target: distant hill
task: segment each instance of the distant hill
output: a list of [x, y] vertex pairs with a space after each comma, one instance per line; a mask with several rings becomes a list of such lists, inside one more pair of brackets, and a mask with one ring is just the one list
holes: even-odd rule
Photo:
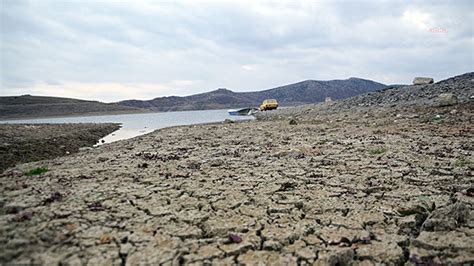
[[150, 100], [127, 100], [116, 103], [123, 106], [132, 107], [145, 108], [157, 111], [177, 111], [192, 110], [217, 109], [247, 107], [258, 107], [264, 99], [272, 98], [277, 99], [281, 106], [289, 106], [320, 102], [324, 101], [326, 97], [330, 97], [335, 100], [354, 96], [368, 92], [376, 91], [384, 89], [387, 85], [368, 80], [356, 78], [351, 78], [344, 80], [336, 80], [324, 81], [308, 80], [267, 90], [252, 92], [234, 92], [224, 88], [205, 93], [182, 97], [173, 96], [169, 97], [160, 97]]
[[88, 114], [93, 114], [121, 112], [136, 112], [145, 111], [138, 108], [120, 105], [112, 103], [113, 104], [104, 103], [96, 101], [90, 101], [67, 98], [24, 95], [22, 96], [12, 96], [0, 97], [0, 119], [18, 118], [37, 117], [60, 116]]

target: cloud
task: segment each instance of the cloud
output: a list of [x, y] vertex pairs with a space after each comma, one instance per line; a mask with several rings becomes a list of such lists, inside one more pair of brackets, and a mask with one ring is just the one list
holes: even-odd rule
[[423, 12], [416, 10], [407, 10], [403, 13], [402, 20], [403, 20], [415, 26], [419, 29], [421, 30], [425, 30], [430, 28], [434, 26], [434, 21], [430, 13]]
[[60, 97], [65, 97], [78, 98], [88, 100], [107, 99], [108, 102], [112, 102], [129, 99], [141, 99], [141, 100], [153, 98], [157, 95], [167, 95], [174, 94], [180, 96], [188, 95], [192, 91], [177, 91], [175, 87], [185, 86], [189, 86], [193, 84], [199, 83], [199, 81], [182, 80], [175, 80], [165, 84], [146, 84], [140, 83], [136, 84], [120, 83], [81, 83], [75, 82], [63, 83], [49, 82], [51, 83], [42, 82], [27, 88], [18, 88], [14, 90], [18, 95], [31, 94], [35, 95], [48, 96], [52, 95]]
[[[186, 95], [224, 87], [238, 91], [259, 90], [307, 79], [331, 79], [357, 76], [387, 83], [409, 83], [415, 75], [433, 76], [437, 80], [473, 70], [474, 29], [471, 22], [474, 18], [471, 1], [455, 1], [448, 4], [440, 1], [309, 1], [185, 1], [174, 2], [138, 1], [102, 1], [98, 2], [62, 1], [17, 1], [5, 0], [0, 9], [1, 58], [0, 95], [32, 94], [36, 93], [110, 101], [131, 98], [144, 99], [167, 95]], [[429, 31], [435, 27], [447, 30], [440, 32]]]

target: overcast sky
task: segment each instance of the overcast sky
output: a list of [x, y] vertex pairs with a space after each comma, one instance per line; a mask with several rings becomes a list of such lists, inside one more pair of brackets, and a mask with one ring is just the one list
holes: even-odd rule
[[70, 0], [42, 1], [0, 0], [1, 28], [1, 81], [0, 95], [48, 95], [100, 100], [108, 102], [126, 99], [149, 99], [161, 96], [194, 94], [225, 87], [235, 91], [261, 90], [309, 79], [323, 80], [356, 77], [374, 80], [385, 84], [410, 83], [414, 76], [430, 76], [438, 80], [473, 70], [474, 38], [474, 1], [350, 1], [161, 1], [74, 1]]

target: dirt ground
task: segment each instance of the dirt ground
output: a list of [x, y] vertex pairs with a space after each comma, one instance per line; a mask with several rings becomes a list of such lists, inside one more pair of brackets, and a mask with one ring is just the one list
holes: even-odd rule
[[[164, 129], [132, 139], [104, 145], [99, 148], [44, 162], [24, 164], [8, 170], [1, 177], [0, 262], [55, 265], [59, 263], [89, 265], [185, 264], [314, 265], [371, 265], [385, 263], [389, 265], [442, 264], [474, 264], [473, 159], [473, 104], [468, 104], [438, 108], [360, 108], [338, 113], [285, 118], [277, 120], [176, 127]], [[25, 176], [25, 172], [40, 166], [49, 168], [45, 174]]]
[[97, 143], [98, 140], [120, 128], [119, 124], [108, 124], [0, 124], [0, 172], [19, 163], [23, 163], [53, 158], [77, 152], [82, 147], [90, 147]]

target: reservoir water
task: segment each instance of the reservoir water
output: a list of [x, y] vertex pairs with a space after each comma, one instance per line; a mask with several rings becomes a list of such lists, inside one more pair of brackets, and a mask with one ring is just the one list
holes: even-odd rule
[[126, 139], [151, 132], [157, 129], [173, 126], [197, 124], [217, 122], [221, 122], [226, 119], [237, 120], [249, 120], [254, 118], [251, 116], [232, 116], [228, 115], [227, 110], [204, 110], [200, 111], [165, 112], [157, 113], [124, 114], [116, 115], [84, 116], [28, 119], [16, 120], [0, 121], [0, 123], [29, 123], [115, 123], [119, 123], [123, 126], [118, 130], [103, 138], [106, 144], [117, 140]]

